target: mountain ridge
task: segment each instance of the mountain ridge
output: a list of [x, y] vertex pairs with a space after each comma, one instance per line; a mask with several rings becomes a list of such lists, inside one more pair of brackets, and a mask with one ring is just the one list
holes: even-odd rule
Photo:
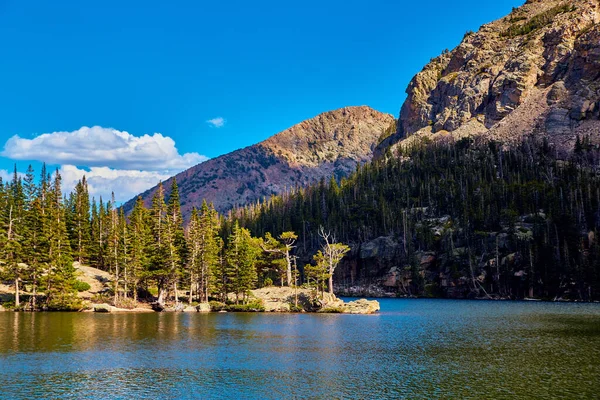
[[[303, 186], [333, 176], [339, 179], [353, 172], [357, 165], [371, 160], [374, 149], [384, 131], [394, 124], [395, 118], [390, 114], [381, 113], [367, 106], [352, 106], [326, 112], [301, 122], [258, 143], [206, 161], [188, 169], [163, 182], [166, 194], [169, 194], [172, 179], [177, 179], [181, 198], [184, 217], [189, 217], [193, 207], [199, 207], [204, 199], [208, 202], [212, 202], [218, 211], [225, 212], [235, 207], [251, 203], [292, 188], [298, 185]], [[140, 194], [148, 206], [157, 188], [156, 186]], [[132, 209], [135, 199], [131, 199], [123, 205], [126, 212]]]

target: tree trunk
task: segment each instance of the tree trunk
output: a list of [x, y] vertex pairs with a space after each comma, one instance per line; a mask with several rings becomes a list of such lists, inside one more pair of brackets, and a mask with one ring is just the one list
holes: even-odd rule
[[19, 280], [18, 276], [15, 280], [15, 306], [18, 307], [20, 306], [20, 295], [19, 284]]
[[124, 271], [124, 298], [127, 299], [128, 297], [128, 278], [127, 267], [125, 264]]
[[204, 294], [205, 292], [204, 301], [207, 302], [208, 302], [209, 296], [209, 287], [208, 276], [206, 276], [204, 282]]
[[115, 289], [114, 298], [114, 302], [115, 306], [117, 305], [119, 296], [118, 297], [118, 292], [119, 274], [118, 265], [119, 264], [115, 265], [115, 278], [114, 291]]
[[37, 287], [36, 275], [34, 272], [33, 276], [33, 280], [32, 284], [33, 286], [31, 302], [32, 300], [32, 311], [36, 309], [36, 305]]
[[290, 256], [289, 251], [286, 251], [285, 255], [286, 255], [287, 268], [286, 273], [287, 283], [288, 287], [291, 287], [292, 279], [292, 269]]
[[333, 294], [333, 274], [331, 273], [328, 279], [328, 292], [331, 294]]
[[194, 280], [193, 273], [191, 273], [190, 276], [190, 284], [189, 297], [188, 301], [190, 306], [192, 305]]
[[177, 289], [177, 282], [176, 279], [173, 285], [174, 295], [175, 300], [175, 304], [178, 305], [179, 303]]
[[165, 291], [161, 284], [159, 290], [158, 296], [157, 303], [162, 306], [164, 303]]

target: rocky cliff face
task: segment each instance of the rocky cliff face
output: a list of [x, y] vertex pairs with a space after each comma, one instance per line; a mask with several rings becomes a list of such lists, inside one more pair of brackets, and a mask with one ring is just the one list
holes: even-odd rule
[[435, 58], [411, 80], [407, 90], [408, 96], [401, 109], [397, 133], [381, 145], [389, 146], [411, 135], [420, 134], [486, 135], [504, 142], [518, 141], [521, 136], [535, 133], [547, 135], [558, 148], [568, 149], [575, 141], [576, 135], [593, 135], [600, 140], [600, 28], [600, 2], [596, 0], [528, 0], [523, 6], [513, 10], [509, 15], [497, 21], [483, 25], [477, 33], [468, 32], [458, 47]]
[[[182, 211], [185, 217], [189, 216], [194, 206], [199, 207], [203, 199], [214, 204], [217, 211], [224, 212], [235, 206], [248, 204], [299, 185], [303, 186], [332, 176], [339, 177], [345, 176], [354, 171], [357, 165], [368, 161], [372, 158], [373, 150], [383, 132], [394, 123], [394, 116], [382, 113], [365, 106], [360, 107], [348, 107], [325, 113], [296, 125], [260, 143], [207, 161], [189, 169], [175, 176], [179, 187], [182, 205]], [[148, 206], [156, 190], [155, 187], [141, 194]], [[124, 205], [126, 212], [133, 207], [133, 199]], [[167, 194], [171, 184], [171, 179], [163, 183]]]

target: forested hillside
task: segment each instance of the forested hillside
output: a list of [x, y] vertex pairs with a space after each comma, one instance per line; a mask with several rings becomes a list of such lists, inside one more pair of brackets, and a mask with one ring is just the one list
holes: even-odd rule
[[229, 303], [234, 310], [261, 309], [263, 304], [250, 298], [250, 290], [275, 284], [282, 286], [297, 286], [301, 284], [323, 294], [326, 287], [332, 293], [332, 272], [349, 248], [334, 241], [329, 232], [321, 231], [324, 244], [321, 250], [315, 250], [314, 266], [305, 270], [301, 278], [293, 251], [297, 236], [294, 232], [284, 232], [275, 236], [265, 232], [264, 237], [252, 237], [251, 232], [235, 223], [223, 227], [223, 218], [204, 201], [199, 209], [193, 207], [189, 223], [184, 225], [177, 182], [173, 180], [167, 198], [161, 183], [152, 199], [151, 207], [147, 208], [139, 196], [130, 215], [126, 218], [123, 208], [117, 208], [114, 198], [109, 201], [90, 199], [87, 181], [83, 178], [72, 193], [63, 197], [59, 170], [49, 175], [44, 166], [38, 185], [31, 166], [23, 179], [15, 172], [11, 181], [5, 184], [0, 179], [0, 283], [7, 283], [12, 288], [8, 301], [0, 295], [0, 303], [7, 307], [29, 310], [79, 310], [88, 306], [77, 295], [78, 291], [89, 289], [89, 285], [77, 279], [74, 260], [80, 265], [90, 265], [107, 272], [110, 280], [107, 291], [97, 294], [93, 301], [134, 309], [140, 300], [153, 304], [155, 309], [162, 310], [169, 304], [180, 308], [182, 300], [189, 304], [211, 300], [223, 302], [214, 306], [217, 310]]
[[264, 203], [236, 210], [234, 214], [241, 224], [257, 234], [292, 230], [299, 233], [299, 251], [310, 254], [319, 244], [316, 228], [322, 225], [334, 232], [338, 239], [351, 244], [353, 251], [336, 272], [335, 281], [340, 289], [366, 292], [379, 290], [405, 295], [446, 296], [450, 297], [563, 298], [591, 300], [600, 298], [600, 245], [597, 241], [600, 224], [600, 179], [597, 168], [600, 152], [585, 139], [578, 138], [574, 154], [570, 159], [563, 161], [554, 158], [555, 150], [545, 141], [526, 140], [518, 147], [503, 149], [500, 143], [468, 139], [432, 142], [424, 139], [378, 162], [365, 165], [349, 178], [338, 182], [333, 180], [275, 197]]

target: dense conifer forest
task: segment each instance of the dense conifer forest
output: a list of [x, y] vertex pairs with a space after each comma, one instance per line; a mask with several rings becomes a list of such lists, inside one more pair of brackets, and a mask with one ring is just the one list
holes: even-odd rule
[[[98, 295], [94, 300], [132, 309], [141, 299], [161, 307], [168, 303], [220, 301], [247, 304], [249, 289], [276, 284], [291, 286], [300, 283], [293, 250], [296, 236], [293, 232], [285, 232], [275, 237], [267, 233], [264, 238], [253, 237], [248, 230], [235, 223], [227, 224], [227, 233], [222, 228], [224, 222], [212, 206], [204, 202], [199, 209], [194, 209], [189, 223], [185, 226], [181, 213], [178, 187], [175, 179], [167, 199], [161, 184], [150, 208], [146, 208], [140, 196], [128, 217], [116, 204], [114, 197], [109, 201], [90, 199], [87, 182], [84, 177], [70, 194], [63, 196], [59, 171], [49, 175], [44, 166], [38, 183], [31, 166], [23, 178], [15, 171], [12, 181], [0, 184], [0, 278], [12, 286], [15, 294], [13, 304], [4, 304], [18, 309], [79, 310], [83, 305], [76, 292], [88, 290], [90, 285], [77, 279], [76, 264], [87, 265], [110, 272], [112, 279], [109, 292]], [[314, 289], [333, 289], [329, 278], [346, 249], [344, 245], [335, 242], [329, 232], [323, 231], [324, 247], [316, 256], [312, 272], [304, 275], [305, 282]], [[227, 296], [235, 293], [235, 301]]]
[[[362, 245], [381, 236], [390, 237], [399, 245], [398, 259], [392, 265], [400, 267], [400, 278], [394, 289], [400, 295], [501, 298], [526, 298], [593, 300], [600, 298], [600, 244], [597, 237], [600, 224], [600, 180], [598, 174], [599, 150], [586, 138], [578, 138], [572, 156], [561, 160], [546, 140], [541, 141], [530, 138], [514, 148], [504, 148], [500, 143], [468, 139], [431, 142], [425, 138], [360, 168], [348, 180], [326, 182], [304, 189], [295, 189], [286, 194], [233, 212], [240, 224], [258, 235], [268, 232], [275, 234], [289, 230], [299, 232], [298, 251], [310, 254], [320, 245], [316, 229], [321, 225], [334, 232], [338, 239], [351, 245], [355, 251], [345, 259], [350, 266], [362, 263], [359, 254]], [[364, 261], [356, 279], [361, 284], [372, 282], [374, 273]], [[338, 283], [347, 278], [338, 275]]]

